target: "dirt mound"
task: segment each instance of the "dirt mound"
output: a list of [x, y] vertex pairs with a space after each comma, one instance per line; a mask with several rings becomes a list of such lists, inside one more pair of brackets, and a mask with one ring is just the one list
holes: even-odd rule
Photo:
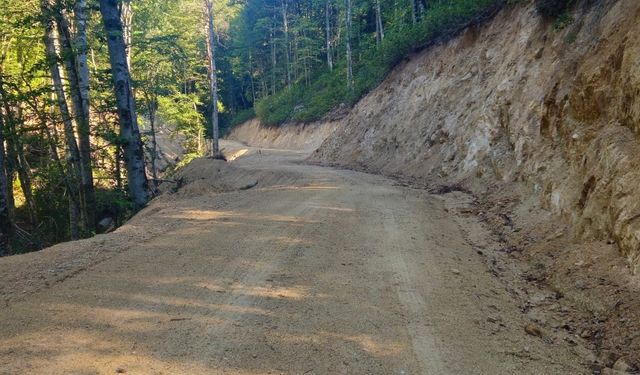
[[[267, 187], [290, 185], [299, 180], [300, 176], [293, 171], [289, 172], [257, 169], [251, 161], [255, 159], [259, 160], [268, 157], [258, 150], [252, 149], [230, 141], [223, 141], [224, 148], [223, 152], [228, 161], [205, 158], [196, 159], [174, 173], [170, 180], [161, 184], [160, 188], [161, 196], [157, 199], [162, 200], [171, 197], [187, 198], [213, 194]], [[238, 167], [236, 161], [241, 158], [245, 167]]]
[[232, 166], [225, 161], [205, 158], [200, 158], [194, 160], [190, 163], [181, 169], [172, 177], [173, 181], [163, 183], [160, 188], [162, 194], [177, 194], [181, 196], [195, 196], [214, 193], [233, 191], [250, 188], [257, 185], [258, 181], [256, 177], [239, 169]]

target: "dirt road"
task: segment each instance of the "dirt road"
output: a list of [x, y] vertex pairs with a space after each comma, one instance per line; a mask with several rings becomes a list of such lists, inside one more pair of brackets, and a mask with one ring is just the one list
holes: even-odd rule
[[[503, 284], [489, 273], [477, 250], [493, 246], [490, 237], [478, 223], [455, 213], [467, 203], [464, 195], [456, 193], [438, 196], [398, 186], [384, 177], [303, 164], [304, 152], [246, 149], [231, 163], [246, 176], [261, 176], [254, 188], [221, 193], [175, 194], [160, 198], [123, 228], [111, 234], [25, 256], [0, 259], [5, 305], [0, 308], [0, 374], [297, 374], [577, 374], [587, 372], [575, 350], [526, 333], [527, 322]], [[227, 149], [242, 147], [237, 144], [225, 143]]]

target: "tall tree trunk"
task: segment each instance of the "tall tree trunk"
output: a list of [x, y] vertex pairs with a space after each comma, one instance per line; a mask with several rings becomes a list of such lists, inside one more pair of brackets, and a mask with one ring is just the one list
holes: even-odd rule
[[[76, 140], [73, 126], [64, 91], [64, 88], [60, 71], [58, 64], [58, 56], [55, 45], [55, 28], [52, 19], [48, 19], [45, 25], [44, 45], [45, 43], [47, 61], [49, 65], [49, 70], [52, 77], [52, 82], [58, 109], [62, 118], [65, 140], [65, 157], [67, 165], [65, 182], [66, 182], [69, 199], [70, 225], [71, 238], [76, 239], [80, 237], [84, 227], [81, 223], [83, 218], [80, 191], [79, 193], [78, 187], [80, 180], [80, 153]], [[41, 4], [43, 12], [45, 14], [50, 10], [48, 0], [42, 0]]]
[[128, 190], [137, 208], [141, 208], [149, 201], [149, 188], [146, 176], [143, 148], [136, 116], [135, 101], [132, 90], [130, 75], [127, 63], [126, 51], [119, 8], [119, 0], [100, 0], [100, 9], [107, 37], [111, 69], [116, 98], [120, 128], [120, 136], [128, 178]]
[[327, 64], [331, 72], [333, 69], [333, 61], [331, 47], [331, 29], [330, 25], [331, 9], [331, 0], [326, 0], [325, 5], [325, 20], [326, 42], [326, 52]]
[[4, 133], [4, 122], [1, 109], [0, 112], [0, 256], [8, 254], [10, 251], [10, 242], [13, 232], [13, 225], [11, 215], [11, 206], [9, 194], [9, 190], [11, 187], [10, 180], [8, 179], [6, 167], [6, 156], [4, 144], [5, 140]]
[[217, 106], [218, 99], [217, 84], [217, 75], [215, 59], [215, 43], [214, 14], [212, 0], [204, 0], [206, 9], [208, 22], [207, 26], [208, 36], [207, 52], [208, 54], [209, 72], [210, 88], [212, 111], [212, 133], [211, 156], [214, 158], [220, 158], [219, 141], [218, 107]]
[[380, 45], [384, 39], [384, 29], [382, 20], [380, 0], [375, 0], [376, 25], [376, 35], [378, 44]]
[[[13, 181], [13, 172], [17, 170], [20, 183], [28, 210], [30, 222], [33, 226], [37, 226], [36, 206], [32, 191], [31, 178], [31, 172], [25, 156], [22, 141], [17, 133], [16, 124], [21, 117], [21, 107], [17, 107], [18, 115], [15, 114], [4, 87], [4, 83], [1, 77], [3, 73], [0, 68], [0, 103], [2, 103], [6, 120], [4, 127], [9, 136], [5, 139], [8, 147], [7, 158], [7, 165], [10, 169], [9, 174], [10, 180]], [[13, 196], [9, 196], [9, 202], [13, 203]]]
[[411, 8], [412, 24], [414, 25], [417, 23], [416, 8], [416, 0], [410, 0]]
[[149, 101], [148, 108], [148, 115], [151, 131], [152, 140], [151, 157], [151, 169], [153, 182], [154, 193], [156, 189], [157, 191], [158, 185], [157, 160], [157, 141], [155, 125], [156, 119], [156, 110], [154, 101]]
[[249, 74], [251, 86], [252, 94], [252, 104], [255, 104], [256, 100], [256, 94], [254, 81], [253, 72], [252, 54], [250, 50], [248, 55], [249, 59]]
[[291, 65], [293, 72], [292, 71], [294, 81], [298, 81], [300, 77], [300, 72], [299, 64], [301, 60], [299, 36], [299, 32], [293, 34], [293, 38], [292, 45], [293, 45], [291, 53], [291, 58], [293, 62]]
[[125, 49], [127, 58], [127, 66], [131, 72], [131, 59], [132, 37], [133, 15], [133, 9], [131, 5], [131, 0], [122, 0], [121, 5], [121, 18], [123, 26], [123, 33], [125, 45]]
[[272, 25], [270, 29], [269, 41], [271, 56], [271, 95], [274, 95], [276, 92], [276, 66], [277, 62], [276, 60], [275, 37], [275, 18]]
[[346, 47], [347, 69], [347, 85], [350, 91], [353, 89], [353, 68], [352, 57], [351, 40], [352, 18], [352, 5], [351, 0], [346, 0], [346, 10], [347, 8], [346, 17], [346, 34], [347, 32], [346, 41]]
[[426, 2], [423, 0], [417, 0], [418, 18], [419, 20], [423, 19], [424, 13], [426, 9]]
[[[121, 166], [122, 162], [122, 153], [121, 148], [117, 143], [115, 146], [114, 164], [115, 163], [114, 173], [115, 185], [116, 189], [119, 193], [123, 193], [122, 176]], [[114, 212], [115, 220], [115, 226], [117, 227], [121, 225], [120, 221], [121, 215], [120, 205], [115, 205]]]
[[288, 15], [287, 6], [288, 8], [287, 0], [282, 0], [281, 3], [282, 8], [283, 24], [284, 39], [285, 51], [285, 58], [286, 72], [287, 86], [290, 87], [291, 83], [291, 62], [289, 36], [288, 19]]
[[74, 8], [76, 32], [75, 39], [75, 54], [78, 83], [78, 90], [82, 112], [81, 121], [77, 121], [78, 127], [78, 133], [80, 157], [81, 183], [81, 189], [83, 193], [86, 207], [85, 211], [86, 229], [90, 233], [95, 231], [96, 217], [96, 202], [93, 181], [93, 174], [91, 164], [90, 113], [90, 103], [89, 92], [90, 88], [88, 59], [87, 26], [87, 7], [86, 0], [77, 0]]
[[[24, 145], [15, 128], [11, 130], [15, 138], [10, 142], [15, 151], [18, 175], [22, 191], [28, 208], [30, 224], [34, 227], [38, 225], [37, 208], [33, 192], [31, 168], [25, 156]], [[18, 105], [17, 110], [17, 117], [13, 119], [14, 125], [17, 120], [24, 124], [22, 110]]]
[[[62, 13], [56, 13], [56, 23], [58, 27], [64, 65], [70, 90], [69, 91], [70, 96], [79, 139], [80, 193], [84, 226], [87, 232], [93, 231], [95, 226], [95, 195], [93, 187], [93, 179], [91, 166], [90, 153], [89, 124], [88, 87], [85, 87], [85, 96], [86, 100], [83, 100], [83, 94], [81, 94], [80, 76], [77, 63], [77, 53], [74, 49], [72, 36], [68, 21]], [[85, 84], [88, 85], [88, 72], [87, 74]]]

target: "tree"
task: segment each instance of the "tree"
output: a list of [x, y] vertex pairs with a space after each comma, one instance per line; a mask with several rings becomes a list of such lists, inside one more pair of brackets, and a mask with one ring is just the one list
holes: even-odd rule
[[131, 52], [133, 36], [133, 8], [130, 0], [122, 0], [120, 5], [121, 11], [121, 17], [123, 28], [123, 34], [125, 45], [125, 50], [127, 61], [127, 65], [131, 70]]
[[382, 14], [381, 9], [380, 0], [375, 0], [375, 4], [376, 26], [376, 34], [377, 44], [380, 45], [384, 39], [384, 28], [382, 20]]
[[43, 13], [43, 20], [45, 29], [43, 39], [45, 47], [47, 61], [52, 80], [53, 90], [55, 93], [58, 109], [61, 114], [66, 144], [65, 145], [67, 168], [65, 179], [67, 185], [69, 200], [70, 233], [72, 239], [80, 238], [81, 234], [85, 229], [83, 218], [87, 215], [82, 213], [81, 195], [79, 189], [81, 172], [80, 171], [80, 153], [77, 142], [71, 116], [66, 99], [63, 82], [58, 63], [59, 59], [55, 44], [55, 27], [53, 18], [50, 16], [52, 11], [50, 1], [48, 0], [41, 0], [41, 9]]
[[215, 57], [215, 45], [216, 41], [215, 37], [213, 5], [211, 0], [204, 0], [207, 19], [207, 33], [208, 37], [207, 52], [210, 86], [211, 102], [211, 110], [212, 116], [211, 120], [212, 126], [211, 153], [211, 157], [216, 158], [220, 158], [219, 139], [218, 94], [218, 87], [216, 66]]
[[331, 0], [325, 0], [325, 22], [326, 44], [326, 57], [327, 63], [329, 70], [333, 71], [333, 60], [331, 48], [331, 26], [330, 21], [331, 13], [330, 15], [331, 7]]
[[6, 169], [6, 157], [4, 143], [4, 121], [0, 112], [0, 256], [9, 253], [10, 247], [10, 241], [13, 230], [13, 226], [10, 213], [9, 188], [9, 182]]
[[128, 190], [137, 208], [141, 208], [149, 201], [149, 188], [145, 170], [144, 154], [137, 119], [135, 103], [127, 60], [126, 47], [123, 35], [123, 28], [121, 20], [118, 0], [100, 0], [100, 9], [107, 38], [112, 77], [120, 127], [120, 141], [122, 145], [128, 180]]
[[86, 25], [86, 5], [85, 0], [78, 0], [75, 7], [76, 34], [72, 34], [72, 26], [66, 16], [63, 0], [55, 0], [55, 11], [53, 12], [58, 29], [62, 51], [62, 59], [69, 85], [69, 90], [78, 137], [80, 174], [80, 189], [83, 219], [85, 231], [89, 233], [93, 232], [95, 227], [95, 195], [93, 185], [93, 176], [91, 162], [90, 120], [89, 97], [89, 74], [87, 62]]
[[347, 86], [349, 90], [353, 90], [354, 81], [353, 76], [353, 64], [351, 43], [352, 15], [352, 5], [351, 0], [346, 0], [346, 34], [347, 32], [346, 41], [346, 49], [347, 71]]
[[87, 7], [86, 0], [77, 0], [74, 9], [76, 34], [74, 39], [75, 45], [73, 52], [75, 59], [75, 67], [77, 70], [77, 90], [80, 101], [81, 116], [75, 115], [78, 119], [78, 137], [79, 141], [81, 180], [82, 180], [81, 187], [84, 199], [85, 230], [89, 232], [95, 231], [96, 217], [95, 207], [96, 203], [93, 181], [93, 173], [91, 163], [90, 117], [90, 103], [89, 92], [90, 88], [88, 60], [87, 57], [88, 50], [87, 37]]

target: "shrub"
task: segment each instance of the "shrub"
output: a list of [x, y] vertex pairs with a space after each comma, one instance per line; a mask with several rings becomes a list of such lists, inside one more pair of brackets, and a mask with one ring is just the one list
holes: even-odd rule
[[565, 13], [569, 6], [572, 2], [572, 0], [536, 0], [536, 8], [539, 14], [544, 17], [550, 19], [554, 19], [560, 16]]
[[229, 124], [228, 128], [230, 129], [247, 121], [254, 117], [255, 117], [255, 112], [254, 108], [250, 108], [243, 110], [234, 115], [229, 122]]

